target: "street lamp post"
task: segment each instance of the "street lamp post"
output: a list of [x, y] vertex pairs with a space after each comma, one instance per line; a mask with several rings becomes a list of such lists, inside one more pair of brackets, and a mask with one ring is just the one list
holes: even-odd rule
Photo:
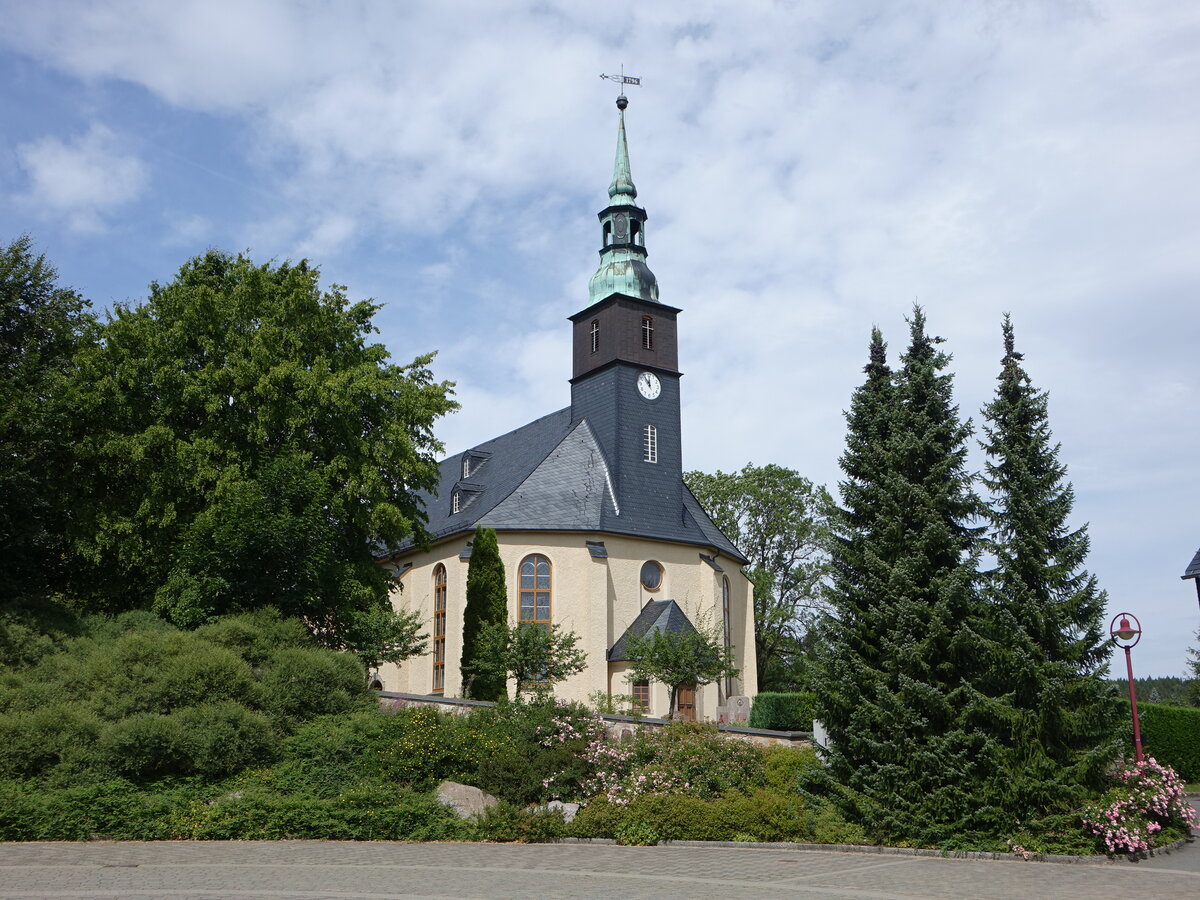
[[1116, 645], [1124, 649], [1126, 659], [1134, 737], [1136, 763], [1140, 765], [1143, 761], [1143, 751], [1130, 649], [1137, 644], [1141, 636], [1140, 623], [1132, 613], [1118, 613], [1110, 623], [1110, 635]]

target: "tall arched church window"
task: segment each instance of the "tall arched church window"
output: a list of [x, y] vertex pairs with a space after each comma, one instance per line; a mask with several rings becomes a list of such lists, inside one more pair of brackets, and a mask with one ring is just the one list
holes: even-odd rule
[[439, 694], [444, 692], [446, 648], [447, 584], [446, 567], [439, 563], [434, 569], [433, 578], [434, 600], [433, 670], [432, 693]]
[[591, 352], [596, 353], [599, 347], [600, 332], [600, 328], [598, 320], [593, 320], [591, 324], [590, 334], [591, 348]]
[[653, 349], [654, 332], [653, 319], [649, 316], [642, 316], [642, 344], [645, 349]]
[[[730, 597], [730, 583], [728, 577], [722, 577], [723, 636], [725, 649], [728, 653], [732, 647], [732, 631]], [[732, 695], [734, 686], [732, 677], [727, 677], [725, 683], [725, 693], [727, 698]]]
[[643, 443], [644, 453], [644, 461], [652, 463], [657, 463], [657, 434], [655, 426], [651, 425], [646, 425], [644, 429], [644, 439]]
[[551, 622], [552, 602], [551, 573], [551, 563], [544, 555], [532, 554], [523, 559], [520, 566], [519, 617], [520, 622], [527, 622], [549, 626]]

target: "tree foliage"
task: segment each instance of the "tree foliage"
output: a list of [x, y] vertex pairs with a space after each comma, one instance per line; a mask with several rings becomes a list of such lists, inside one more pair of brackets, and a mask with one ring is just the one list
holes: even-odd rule
[[747, 465], [738, 473], [691, 471], [684, 475], [687, 485], [724, 533], [749, 558], [748, 575], [754, 586], [754, 609], [758, 683], [761, 690], [785, 689], [804, 681], [802, 659], [811, 642], [810, 632], [819, 612], [825, 609], [824, 591], [829, 569], [829, 516], [833, 503], [827, 491], [793, 470], [772, 464], [761, 466]]
[[72, 411], [62, 401], [65, 385], [70, 382], [76, 350], [93, 340], [95, 321], [88, 311], [88, 303], [75, 291], [58, 285], [57, 271], [42, 254], [35, 253], [30, 237], [25, 235], [0, 250], [0, 559], [0, 602], [13, 602], [19, 597], [41, 596], [59, 586], [64, 566], [60, 537], [68, 509], [61, 497], [70, 478], [72, 441], [67, 431]]
[[455, 407], [447, 384], [433, 382], [425, 355], [404, 366], [392, 364], [385, 346], [368, 341], [377, 304], [349, 301], [342, 286], [319, 287], [319, 272], [305, 262], [257, 265], [245, 257], [211, 251], [186, 263], [168, 285], [152, 284], [149, 299], [138, 305], [119, 305], [101, 330], [101, 343], [79, 355], [79, 374], [72, 399], [77, 415], [77, 477], [70, 534], [82, 565], [78, 585], [95, 609], [149, 606], [177, 624], [194, 626], [227, 612], [269, 605], [305, 620], [320, 639], [337, 645], [359, 615], [386, 606], [390, 577], [373, 556], [411, 536], [423, 540], [425, 513], [415, 492], [436, 486], [438, 444], [431, 433], [435, 419]]
[[970, 425], [959, 420], [952, 396], [952, 376], [945, 371], [950, 359], [926, 331], [925, 315], [918, 306], [910, 321], [910, 344], [894, 377], [886, 363], [886, 348], [878, 329], [873, 333], [866, 380], [852, 398], [841, 488], [843, 506], [837, 518], [832, 598], [838, 615], [831, 622], [817, 693], [818, 717], [826, 726], [831, 741], [826, 778], [812, 779], [857, 820], [870, 823], [883, 838], [938, 842], [996, 828], [999, 814], [986, 787], [996, 776], [994, 738], [973, 723], [980, 706], [988, 701], [976, 688], [987, 645], [978, 634], [981, 612], [978, 591], [979, 530], [971, 522], [981, 511], [965, 461]]
[[491, 648], [483, 646], [482, 635], [487, 626], [503, 628], [507, 620], [507, 593], [504, 564], [500, 557], [497, 537], [494, 530], [477, 525], [468, 567], [464, 615], [462, 661], [460, 665], [464, 695], [473, 699], [494, 701], [506, 696], [505, 667], [500, 661], [490, 658]]
[[[1004, 321], [1006, 351], [996, 399], [985, 409], [988, 505], [977, 499], [965, 458], [970, 425], [961, 421], [953, 403], [949, 359], [926, 332], [924, 315], [918, 307], [910, 320], [910, 343], [898, 373], [889, 369], [881, 333], [873, 331], [866, 381], [852, 396], [833, 559], [834, 610], [817, 693], [817, 714], [831, 736], [827, 770], [807, 778], [808, 788], [827, 795], [885, 840], [905, 840], [948, 847], [1012, 833], [1016, 822], [1055, 821], [1095, 794], [1114, 755], [1112, 703], [1102, 682], [1105, 651], [1100, 619], [1105, 598], [1081, 565], [1087, 550], [1086, 531], [1067, 528], [1073, 494], [1049, 431], [1045, 394], [1032, 388], [1013, 345], [1011, 323]], [[985, 549], [996, 557], [995, 569], [980, 572]], [[973, 524], [982, 517], [991, 530]]]
[[629, 681], [657, 681], [667, 686], [669, 695], [668, 716], [675, 716], [679, 688], [686, 685], [702, 686], [720, 679], [737, 677], [740, 670], [733, 665], [733, 648], [725, 646], [722, 630], [713, 626], [676, 632], [656, 629], [644, 636], [629, 636], [625, 650], [630, 662]]
[[559, 623], [554, 623], [548, 626], [540, 623], [520, 622], [507, 625], [503, 622], [484, 622], [479, 634], [476, 670], [480, 678], [499, 682], [507, 696], [506, 678], [515, 680], [517, 692], [538, 693], [552, 690], [554, 685], [584, 670], [588, 655], [578, 647], [579, 636], [573, 631], [564, 631]]
[[1103, 621], [1107, 597], [1084, 567], [1089, 544], [1086, 527], [1069, 528], [1074, 494], [1050, 431], [1047, 394], [1033, 387], [1015, 345], [1012, 321], [1005, 315], [1002, 328], [1005, 351], [994, 399], [984, 408], [986, 461], [983, 482], [991, 494], [988, 505], [989, 547], [997, 562], [984, 581], [996, 640], [1007, 648], [990, 669], [990, 694], [1005, 696], [1012, 709], [1012, 725], [1005, 748], [1011, 792], [1027, 810], [1067, 806], [1079, 800], [1081, 788], [1100, 786], [1115, 752], [1113, 739], [1118, 708], [1104, 679], [1110, 648]]

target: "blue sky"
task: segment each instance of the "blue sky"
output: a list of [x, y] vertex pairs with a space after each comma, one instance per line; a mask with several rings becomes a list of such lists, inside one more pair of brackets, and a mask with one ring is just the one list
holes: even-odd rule
[[1050, 391], [1052, 422], [1077, 491], [1076, 522], [1090, 522], [1093, 568], [1117, 610], [1138, 613], [1146, 630], [1134, 663], [1143, 674], [1180, 674], [1200, 618], [1193, 586], [1178, 577], [1200, 543], [1197, 286], [1200, 282], [1200, 123], [1200, 8], [1175, 2], [857, 2], [629, 4], [446, 2], [0, 2], [0, 240], [28, 231], [69, 282], [100, 306], [138, 298], [207, 247], [249, 251], [256, 260], [310, 258], [354, 296], [378, 299], [381, 338], [400, 362], [437, 349], [436, 375], [457, 382], [462, 409], [439, 428], [449, 451], [463, 449], [568, 403], [569, 315], [586, 304], [615, 142], [614, 88], [596, 76], [625, 67], [644, 81], [629, 91], [628, 127], [634, 179], [649, 215], [647, 241], [664, 302], [681, 307], [685, 466], [709, 470], [775, 461], [833, 486], [844, 436], [843, 410], [861, 375], [871, 325], [881, 326], [896, 357], [906, 344], [905, 316], [917, 300], [952, 354], [960, 409], [977, 421], [998, 372], [1001, 314], [1010, 311], [1035, 384]]

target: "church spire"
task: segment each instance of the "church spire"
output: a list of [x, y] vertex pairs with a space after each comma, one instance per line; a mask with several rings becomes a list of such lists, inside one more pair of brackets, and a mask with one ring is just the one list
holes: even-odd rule
[[626, 134], [624, 112], [628, 105], [628, 99], [622, 93], [618, 98], [619, 122], [613, 179], [608, 190], [610, 205], [599, 213], [602, 230], [601, 262], [589, 285], [590, 304], [595, 304], [615, 294], [658, 303], [658, 281], [646, 264], [645, 231], [646, 212], [635, 203], [637, 192], [632, 180]]
[[628, 105], [628, 99], [622, 93], [616, 101], [619, 112], [619, 126], [615, 159], [613, 180], [609, 187], [608, 192], [610, 199], [613, 203], [619, 203], [618, 194], [627, 197], [630, 204], [637, 197], [637, 191], [632, 180], [628, 150], [624, 117], [624, 111]]

